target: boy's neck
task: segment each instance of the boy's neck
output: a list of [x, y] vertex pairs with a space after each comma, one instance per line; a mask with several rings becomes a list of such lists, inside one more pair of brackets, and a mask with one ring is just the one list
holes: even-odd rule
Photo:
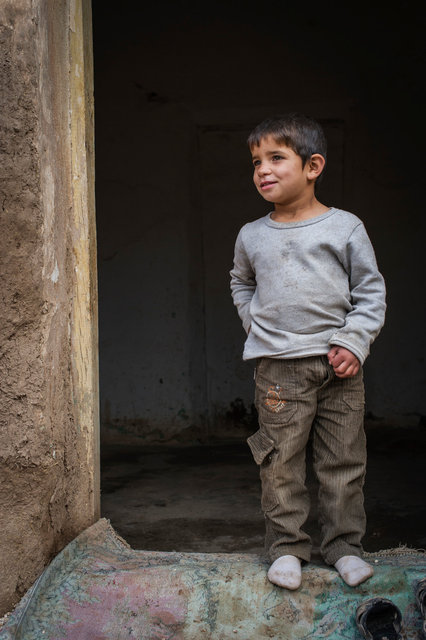
[[311, 199], [303, 201], [283, 204], [277, 203], [274, 204], [274, 211], [271, 215], [271, 219], [277, 222], [296, 222], [316, 217], [324, 213], [330, 209], [321, 203], [313, 196]]

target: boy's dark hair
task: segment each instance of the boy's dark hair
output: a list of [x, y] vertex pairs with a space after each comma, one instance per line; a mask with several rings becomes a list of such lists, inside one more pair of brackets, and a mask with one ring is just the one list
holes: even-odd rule
[[[296, 113], [289, 113], [268, 118], [262, 121], [250, 134], [247, 141], [250, 149], [260, 144], [261, 140], [270, 135], [278, 143], [282, 143], [289, 147], [297, 154], [301, 157], [303, 167], [313, 154], [321, 154], [326, 161], [327, 155], [327, 144], [323, 129], [320, 124], [311, 118], [302, 114]], [[316, 181], [317, 185], [323, 177], [324, 169]]]

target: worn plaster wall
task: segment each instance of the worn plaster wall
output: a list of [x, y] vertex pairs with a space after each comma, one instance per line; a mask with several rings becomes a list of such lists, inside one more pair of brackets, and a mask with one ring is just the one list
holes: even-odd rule
[[93, 152], [92, 131], [91, 34], [90, 3], [77, 1], [56, 3], [48, 0], [3, 1], [0, 6], [1, 141], [0, 180], [1, 205], [0, 236], [1, 283], [0, 330], [0, 518], [2, 525], [0, 540], [0, 614], [9, 609], [28, 588], [56, 552], [98, 517], [99, 499], [96, 442], [97, 412], [96, 305], [93, 202], [90, 175]]
[[332, 8], [281, 2], [263, 9], [253, 2], [164, 3], [150, 6], [126, 0], [118, 13], [110, 13], [102, 0], [94, 0], [95, 61], [95, 91], [97, 110], [97, 197], [99, 249], [101, 398], [104, 436], [119, 439], [135, 437], [140, 441], [165, 441], [174, 434], [183, 439], [199, 434], [237, 434], [239, 424], [251, 426], [252, 367], [240, 361], [244, 336], [229, 295], [229, 275], [235, 237], [241, 224], [269, 211], [252, 187], [250, 161], [245, 145], [246, 134], [255, 123], [273, 113], [297, 109], [322, 119], [331, 142], [329, 165], [321, 197], [324, 202], [351, 210], [363, 218], [376, 249], [378, 261], [388, 283], [388, 321], [365, 366], [368, 414], [401, 424], [418, 424], [426, 414], [424, 325], [426, 317], [423, 291], [425, 270], [423, 244], [425, 225], [420, 179], [416, 170], [421, 162], [419, 151], [424, 135], [419, 97], [424, 50], [417, 16], [397, 8], [365, 12], [351, 5]]

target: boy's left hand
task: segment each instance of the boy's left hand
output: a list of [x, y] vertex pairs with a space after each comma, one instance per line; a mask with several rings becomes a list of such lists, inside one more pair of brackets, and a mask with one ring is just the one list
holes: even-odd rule
[[356, 356], [352, 352], [345, 348], [340, 346], [333, 346], [330, 350], [327, 355], [329, 363], [332, 366], [337, 377], [342, 378], [354, 377], [358, 372], [360, 368], [360, 362]]

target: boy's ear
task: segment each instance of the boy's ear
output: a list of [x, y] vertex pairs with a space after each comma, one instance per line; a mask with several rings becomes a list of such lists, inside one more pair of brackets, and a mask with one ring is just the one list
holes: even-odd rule
[[317, 153], [312, 155], [308, 162], [308, 173], [307, 175], [309, 179], [316, 180], [322, 172], [325, 166], [325, 159], [322, 155]]

